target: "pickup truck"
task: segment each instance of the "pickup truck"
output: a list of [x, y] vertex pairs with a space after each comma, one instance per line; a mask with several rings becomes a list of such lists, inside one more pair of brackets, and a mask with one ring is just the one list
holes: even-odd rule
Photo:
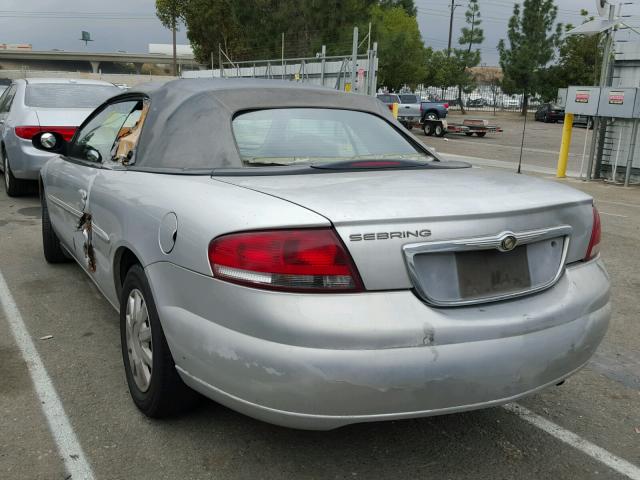
[[448, 106], [446, 103], [430, 101], [425, 102], [421, 102], [419, 96], [412, 94], [398, 94], [392, 93], [390, 94], [378, 94], [377, 98], [384, 103], [388, 105], [391, 110], [392, 103], [398, 103], [398, 119], [406, 128], [410, 129], [415, 125], [422, 123], [425, 119], [432, 120], [444, 119], [448, 112]]
[[416, 95], [410, 94], [401, 94], [392, 93], [388, 94], [378, 94], [377, 98], [391, 108], [393, 103], [398, 103], [398, 121], [403, 124], [406, 128], [410, 129], [415, 125], [419, 124], [422, 117], [422, 113], [420, 99]]
[[422, 101], [421, 104], [421, 120], [424, 124], [424, 120], [434, 120], [443, 119], [447, 117], [449, 104], [447, 102], [437, 101]]

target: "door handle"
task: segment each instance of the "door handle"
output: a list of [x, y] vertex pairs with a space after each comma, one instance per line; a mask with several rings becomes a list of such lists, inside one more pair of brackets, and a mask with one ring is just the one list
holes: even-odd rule
[[87, 191], [83, 189], [79, 189], [78, 192], [79, 192], [81, 197], [83, 201], [86, 201], [87, 197]]

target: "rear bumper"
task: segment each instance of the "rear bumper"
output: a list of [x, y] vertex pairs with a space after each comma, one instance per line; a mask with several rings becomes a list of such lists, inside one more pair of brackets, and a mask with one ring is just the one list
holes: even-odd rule
[[11, 170], [14, 176], [19, 179], [32, 180], [37, 180], [41, 168], [48, 160], [54, 156], [53, 154], [38, 150], [34, 147], [31, 142], [23, 139], [16, 138], [13, 142], [7, 142], [6, 148]]
[[[310, 295], [280, 295], [280, 310], [274, 315], [271, 305], [254, 290], [228, 285], [207, 277], [188, 280], [193, 274], [168, 264], [155, 264], [147, 268], [165, 333], [181, 376], [187, 384], [214, 400], [253, 417], [284, 426], [309, 429], [330, 429], [353, 423], [427, 416], [469, 410], [505, 403], [562, 380], [583, 366], [591, 357], [605, 334], [610, 316], [608, 278], [599, 260], [568, 269], [562, 280], [551, 289], [530, 297], [478, 307], [435, 309], [425, 306], [410, 292], [386, 292], [325, 297], [326, 308], [318, 311], [317, 304], [306, 304]], [[226, 319], [216, 322], [174, 304], [184, 295], [174, 291], [175, 287], [207, 290], [214, 301], [221, 284], [226, 305], [218, 309]], [[323, 330], [323, 323], [333, 323], [335, 314], [349, 335], [356, 335], [349, 322], [370, 324], [361, 344], [358, 339], [332, 338]], [[268, 335], [250, 334], [247, 312], [255, 310], [254, 320], [267, 325], [280, 318], [280, 325], [272, 324]], [[289, 321], [299, 331], [289, 339], [277, 331]], [[239, 297], [255, 305], [241, 307]], [[239, 296], [227, 287], [244, 289]], [[162, 283], [171, 278], [171, 287]], [[227, 318], [235, 310], [237, 318]], [[379, 326], [386, 332], [373, 332]], [[414, 319], [405, 317], [414, 311]], [[284, 338], [260, 338], [270, 335]], [[326, 348], [317, 344], [317, 337]]]

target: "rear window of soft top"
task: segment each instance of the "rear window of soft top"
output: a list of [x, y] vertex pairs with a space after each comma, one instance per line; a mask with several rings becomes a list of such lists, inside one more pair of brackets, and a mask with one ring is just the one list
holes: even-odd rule
[[233, 121], [233, 130], [243, 163], [248, 166], [290, 165], [295, 164], [323, 164], [359, 160], [408, 160], [422, 162], [432, 161], [433, 157], [418, 148], [390, 124], [378, 116], [366, 112], [325, 108], [278, 108], [250, 111], [237, 115]]

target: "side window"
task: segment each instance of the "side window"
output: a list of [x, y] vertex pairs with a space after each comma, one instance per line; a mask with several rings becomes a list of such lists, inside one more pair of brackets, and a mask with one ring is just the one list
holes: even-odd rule
[[10, 109], [14, 98], [16, 93], [17, 88], [16, 85], [12, 85], [2, 96], [0, 99], [0, 113], [7, 113]]
[[144, 123], [149, 109], [150, 104], [148, 100], [144, 100], [138, 102], [125, 121], [117, 136], [116, 142], [112, 150], [111, 160], [126, 164], [130, 163], [135, 153], [135, 151], [141, 132]]
[[107, 106], [89, 121], [76, 136], [76, 140], [70, 147], [69, 155], [72, 157], [92, 162], [100, 162], [111, 159], [111, 152], [125, 123], [125, 122], [140, 102], [139, 100], [133, 100], [114, 103]]

